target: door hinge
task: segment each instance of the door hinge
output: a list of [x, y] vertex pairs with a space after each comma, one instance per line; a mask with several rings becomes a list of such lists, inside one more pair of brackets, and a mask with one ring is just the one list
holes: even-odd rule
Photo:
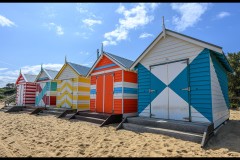
[[190, 87], [185, 88], [181, 89], [182, 90], [190, 91]]

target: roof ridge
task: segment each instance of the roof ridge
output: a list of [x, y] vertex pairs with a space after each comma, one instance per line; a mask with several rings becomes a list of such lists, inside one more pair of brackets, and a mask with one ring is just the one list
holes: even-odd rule
[[82, 67], [91, 68], [83, 65], [82, 65], [71, 62], [67, 62], [67, 63], [71, 63]]
[[121, 57], [117, 55], [107, 52], [104, 51], [104, 53], [110, 54], [111, 56], [111, 54], [120, 58], [122, 58], [126, 60], [128, 60], [133, 62], [135, 61], [122, 57]]
[[219, 48], [222, 49], [222, 47], [208, 42], [202, 40], [189, 36], [185, 34], [180, 33], [169, 29], [166, 29], [166, 30], [174, 33], [179, 34], [186, 37], [199, 41], [205, 43]]
[[57, 70], [49, 69], [43, 68], [46, 70], [54, 71], [59, 72]]
[[25, 75], [29, 75], [38, 76], [34, 74], [23, 73], [21, 73]]

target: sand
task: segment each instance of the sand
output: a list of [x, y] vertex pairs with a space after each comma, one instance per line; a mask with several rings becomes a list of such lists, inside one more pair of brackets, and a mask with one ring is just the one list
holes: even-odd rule
[[158, 134], [146, 133], [136, 133], [131, 131], [123, 130], [115, 131], [115, 125], [106, 126], [101, 128], [96, 125], [91, 123], [72, 120], [71, 121], [59, 119], [53, 116], [40, 116], [30, 115], [26, 113], [16, 114], [0, 112], [0, 157], [240, 157], [240, 111], [231, 110], [231, 116], [228, 124], [222, 127], [217, 134], [210, 140], [206, 149], [201, 148], [200, 144], [188, 141], [185, 141]]

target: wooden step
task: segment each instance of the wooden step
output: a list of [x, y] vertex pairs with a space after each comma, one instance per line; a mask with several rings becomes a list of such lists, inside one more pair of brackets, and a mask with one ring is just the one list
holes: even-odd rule
[[69, 119], [76, 113], [71, 113], [73, 114], [68, 114], [65, 116], [61, 118], [63, 119], [69, 120]]
[[97, 118], [91, 117], [82, 116], [78, 115], [75, 115], [75, 119], [82, 120], [80, 121], [85, 121], [93, 123], [102, 124], [104, 121], [105, 120]]
[[41, 112], [36, 115], [45, 116], [56, 116], [52, 114], [43, 113]]
[[123, 127], [124, 129], [133, 131], [138, 132], [143, 132], [141, 133], [147, 132], [161, 134], [177, 138], [184, 140], [191, 141], [199, 143], [203, 140], [202, 139], [203, 135], [201, 134], [196, 134], [185, 132], [173, 130], [160, 128], [151, 127], [143, 125], [139, 125], [130, 123], [123, 123]]
[[99, 119], [105, 120], [111, 115], [109, 114], [100, 113], [92, 112], [84, 112], [81, 111], [77, 112], [77, 115], [83, 116], [96, 118]]
[[44, 110], [39, 113], [38, 114], [42, 113], [46, 114], [51, 115], [59, 116], [62, 112], [51, 111], [47, 110]]
[[186, 132], [196, 133], [203, 134], [207, 126], [206, 124], [195, 123], [191, 122], [178, 121], [172, 120], [165, 120], [152, 118], [138, 117], [129, 117], [128, 119], [127, 117], [127, 122], [132, 124], [141, 125], [158, 128], [168, 129], [172, 130], [176, 130]]

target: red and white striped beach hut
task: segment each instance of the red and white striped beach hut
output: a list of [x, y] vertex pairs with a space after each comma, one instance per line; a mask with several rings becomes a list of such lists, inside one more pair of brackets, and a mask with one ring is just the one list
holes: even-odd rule
[[36, 87], [36, 83], [34, 82], [37, 76], [38, 75], [25, 74], [21, 73], [21, 69], [20, 72], [20, 73], [18, 78], [16, 82], [17, 90], [16, 101], [16, 105], [21, 106], [33, 106], [35, 105]]

